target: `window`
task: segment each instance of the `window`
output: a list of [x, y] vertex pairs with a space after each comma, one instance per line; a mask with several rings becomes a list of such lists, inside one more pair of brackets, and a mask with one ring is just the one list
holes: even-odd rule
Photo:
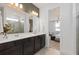
[[56, 21], [58, 22], [55, 22], [55, 29], [56, 31], [60, 31], [60, 21]]

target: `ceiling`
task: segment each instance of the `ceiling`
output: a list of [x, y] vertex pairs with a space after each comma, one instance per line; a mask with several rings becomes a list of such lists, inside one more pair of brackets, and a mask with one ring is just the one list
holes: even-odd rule
[[41, 9], [41, 8], [45, 8], [52, 9], [61, 5], [61, 3], [33, 3], [35, 6]]

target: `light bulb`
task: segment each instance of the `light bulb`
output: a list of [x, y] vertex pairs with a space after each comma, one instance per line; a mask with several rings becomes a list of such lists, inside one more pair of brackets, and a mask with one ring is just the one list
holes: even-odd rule
[[18, 7], [19, 4], [18, 3], [14, 3], [16, 4], [14, 5]]
[[38, 13], [34, 11], [32, 11], [32, 15], [37, 16], [38, 16]]
[[22, 3], [21, 5], [20, 3], [19, 5], [22, 10], [23, 6]]
[[12, 5], [15, 3], [10, 3]]

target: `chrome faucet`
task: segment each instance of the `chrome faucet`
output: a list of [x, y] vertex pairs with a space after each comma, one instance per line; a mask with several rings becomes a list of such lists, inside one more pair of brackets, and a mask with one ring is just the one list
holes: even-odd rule
[[3, 32], [1, 32], [0, 35], [3, 35], [3, 38], [8, 38], [7, 33]]

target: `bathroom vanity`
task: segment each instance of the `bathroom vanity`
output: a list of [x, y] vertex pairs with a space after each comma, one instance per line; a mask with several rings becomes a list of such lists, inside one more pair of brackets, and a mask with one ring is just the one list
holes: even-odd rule
[[[7, 38], [2, 36], [5, 36], [1, 34], [0, 37], [0, 55], [32, 55], [36, 53], [38, 51], [45, 46], [45, 34], [39, 33], [40, 31], [40, 22], [38, 17], [33, 15], [32, 18], [31, 15], [30, 15], [21, 9], [18, 9], [13, 7], [12, 8], [10, 4], [1, 4], [0, 9], [0, 16], [3, 18], [0, 18], [1, 21], [0, 22], [1, 23], [3, 24], [0, 24], [0, 29], [1, 27], [0, 32], [0, 33], [3, 32], [7, 33]], [[33, 25], [32, 23], [33, 27], [32, 26], [33, 30], [33, 31], [29, 33], [30, 23], [29, 22], [30, 16], [32, 20], [33, 20]]]
[[0, 39], [0, 55], [33, 55], [34, 54], [45, 46], [45, 34], [38, 34], [40, 35], [36, 34], [37, 35], [31, 34], [33, 35], [26, 35], [26, 37], [22, 37], [25, 35], [22, 36], [18, 36], [21, 38], [16, 37], [15, 39], [13, 38], [9, 39], [11, 38], [5, 39]]

